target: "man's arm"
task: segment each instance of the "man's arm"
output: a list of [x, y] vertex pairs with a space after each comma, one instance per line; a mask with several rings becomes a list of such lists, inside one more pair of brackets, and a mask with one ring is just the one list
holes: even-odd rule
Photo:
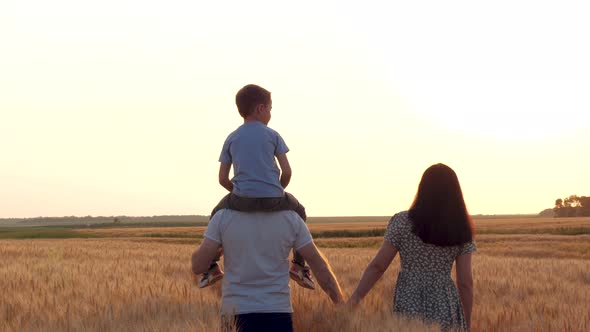
[[193, 253], [191, 261], [192, 265], [192, 272], [197, 275], [204, 273], [207, 271], [211, 263], [217, 254], [220, 247], [220, 244], [212, 240], [205, 238], [202, 242], [198, 249]]
[[308, 263], [320, 286], [331, 299], [333, 303], [339, 303], [343, 302], [343, 295], [337, 280], [327, 260], [317, 248], [313, 242], [312, 242], [299, 249], [298, 251]]
[[471, 320], [473, 297], [473, 284], [471, 264], [471, 254], [467, 254], [456, 257], [456, 276], [459, 295], [461, 300], [467, 325], [469, 331], [471, 328]]
[[398, 251], [389, 241], [384, 241], [380, 249], [375, 257], [369, 264], [364, 272], [358, 285], [350, 299], [349, 302], [354, 305], [358, 304], [366, 295], [371, 290], [375, 283], [379, 280], [390, 265], [392, 261], [395, 257]]
[[287, 187], [290, 181], [292, 174], [292, 172], [286, 153], [282, 154], [280, 154], [276, 156], [280, 166], [281, 172], [280, 182], [283, 188]]
[[225, 188], [232, 193], [233, 189], [233, 185], [229, 178], [230, 168], [231, 170], [231, 164], [228, 164], [220, 163], [219, 176], [219, 183]]

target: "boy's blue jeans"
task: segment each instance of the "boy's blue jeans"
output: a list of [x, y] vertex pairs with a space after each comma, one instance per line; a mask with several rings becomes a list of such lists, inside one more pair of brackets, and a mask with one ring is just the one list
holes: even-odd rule
[[[222, 209], [230, 209], [245, 212], [272, 212], [289, 210], [294, 211], [302, 218], [304, 222], [307, 220], [305, 209], [292, 194], [285, 192], [284, 197], [258, 198], [253, 198], [241, 197], [231, 193], [222, 198], [218, 204], [213, 210], [210, 219], [218, 211]], [[293, 262], [301, 266], [305, 266], [305, 260], [295, 249], [293, 252]], [[213, 261], [211, 265], [213, 267], [220, 258], [219, 254]]]

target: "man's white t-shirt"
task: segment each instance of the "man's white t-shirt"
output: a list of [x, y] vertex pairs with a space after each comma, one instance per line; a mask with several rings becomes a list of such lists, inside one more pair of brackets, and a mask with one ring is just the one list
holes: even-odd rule
[[222, 285], [222, 313], [229, 314], [264, 313], [279, 313], [292, 312], [289, 283], [289, 255], [292, 248], [299, 249], [312, 242], [312, 237], [304, 221], [293, 211], [265, 212], [242, 212], [225, 209], [216, 213], [211, 220], [205, 233], [205, 237], [222, 245], [224, 252], [224, 270], [225, 274]]

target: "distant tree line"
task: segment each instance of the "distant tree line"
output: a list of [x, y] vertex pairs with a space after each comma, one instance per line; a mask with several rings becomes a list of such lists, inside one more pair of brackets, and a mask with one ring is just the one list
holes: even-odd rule
[[0, 218], [0, 222], [5, 221], [20, 224], [41, 224], [62, 223], [66, 224], [93, 223], [140, 223], [163, 222], [208, 222], [208, 216], [194, 215], [171, 215], [149, 216], [91, 216], [86, 216], [41, 217], [29, 218]]
[[555, 206], [553, 209], [555, 217], [571, 217], [590, 216], [590, 197], [583, 196], [572, 195], [568, 197], [563, 199], [560, 198], [555, 201]]

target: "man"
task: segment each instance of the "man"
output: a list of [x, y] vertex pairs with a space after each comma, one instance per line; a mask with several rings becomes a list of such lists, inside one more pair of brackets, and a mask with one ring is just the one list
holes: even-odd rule
[[289, 254], [291, 249], [297, 250], [308, 263], [323, 291], [329, 296], [333, 303], [341, 303], [343, 296], [339, 285], [327, 261], [318, 250], [305, 223], [294, 211], [262, 212], [242, 212], [226, 209], [222, 209], [213, 216], [205, 233], [205, 238], [192, 257], [192, 272], [198, 276], [206, 271], [222, 245], [225, 258], [225, 275], [222, 285], [222, 301], [221, 314], [225, 322], [233, 316], [233, 321], [239, 332], [260, 331], [293, 331], [292, 312], [289, 283]]

